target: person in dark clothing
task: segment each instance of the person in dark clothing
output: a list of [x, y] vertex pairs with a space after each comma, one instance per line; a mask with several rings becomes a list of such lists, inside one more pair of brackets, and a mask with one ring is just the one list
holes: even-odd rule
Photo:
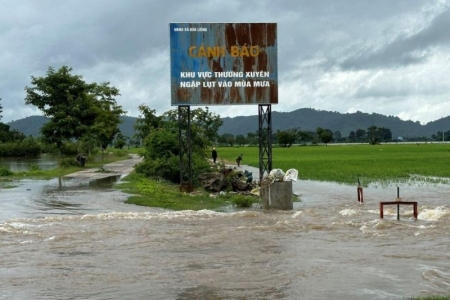
[[214, 165], [216, 162], [217, 156], [217, 152], [215, 148], [213, 148], [212, 153], [212, 157]]
[[86, 156], [82, 155], [83, 154], [78, 154], [76, 158], [76, 160], [79, 166], [84, 167], [86, 162]]
[[241, 162], [243, 159], [243, 154], [241, 154], [237, 157], [236, 162], [238, 167], [239, 167]]

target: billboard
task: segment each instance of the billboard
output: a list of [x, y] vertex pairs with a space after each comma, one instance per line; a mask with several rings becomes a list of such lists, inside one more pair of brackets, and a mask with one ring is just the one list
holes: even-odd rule
[[171, 90], [171, 105], [228, 105], [251, 104], [278, 104], [277, 39], [277, 23], [170, 23]]

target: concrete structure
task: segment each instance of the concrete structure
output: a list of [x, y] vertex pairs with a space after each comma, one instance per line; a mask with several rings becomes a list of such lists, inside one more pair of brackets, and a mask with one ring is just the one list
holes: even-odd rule
[[260, 190], [260, 194], [262, 201], [262, 205], [264, 209], [268, 209], [293, 210], [293, 188], [292, 181], [284, 181], [280, 182], [274, 182], [269, 185], [262, 186]]

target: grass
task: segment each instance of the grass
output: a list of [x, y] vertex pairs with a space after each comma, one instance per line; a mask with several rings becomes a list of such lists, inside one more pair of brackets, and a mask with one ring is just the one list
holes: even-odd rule
[[220, 210], [233, 205], [245, 207], [249, 205], [249, 200], [244, 201], [243, 197], [254, 202], [259, 202], [259, 198], [248, 196], [235, 195], [228, 193], [224, 195], [214, 194], [214, 198], [210, 196], [211, 194], [199, 189], [195, 192], [191, 194], [179, 192], [179, 185], [172, 184], [168, 182], [154, 179], [150, 180], [139, 174], [135, 173], [131, 173], [120, 183], [115, 186], [126, 192], [132, 194], [125, 203], [127, 203], [145, 206], [165, 208], [175, 210], [199, 210], [203, 209]]
[[144, 152], [146, 150], [142, 147], [133, 147], [131, 148], [130, 148], [126, 150], [128, 153], [135, 154], [140, 154]]
[[[359, 178], [363, 185], [375, 182], [400, 182], [415, 179], [421, 181], [445, 181], [450, 178], [450, 169], [447, 163], [450, 158], [450, 144], [427, 143], [418, 145], [412, 144], [353, 145], [339, 146], [294, 146], [287, 148], [272, 148], [272, 167], [287, 170], [293, 168], [298, 170], [300, 179], [307, 180], [330, 181], [349, 184], [355, 184]], [[255, 167], [259, 167], [259, 147], [221, 147], [217, 149], [219, 158], [234, 164], [235, 159], [241, 152], [244, 156], [244, 164]]]

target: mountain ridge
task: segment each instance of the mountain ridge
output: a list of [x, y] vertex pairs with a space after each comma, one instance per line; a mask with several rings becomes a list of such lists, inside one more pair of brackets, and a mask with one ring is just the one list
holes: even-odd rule
[[[390, 128], [393, 138], [401, 136], [405, 138], [430, 137], [440, 131], [445, 131], [450, 130], [450, 116], [445, 117], [422, 125], [419, 121], [403, 120], [394, 116], [388, 116], [376, 113], [369, 114], [358, 111], [354, 113], [343, 113], [305, 108], [301, 108], [290, 112], [282, 112], [272, 111], [272, 128], [273, 132], [295, 128], [305, 131], [315, 131], [318, 126], [333, 131], [340, 131], [343, 137], [347, 137], [351, 131], [355, 131], [359, 129], [365, 130], [372, 125], [379, 127]], [[219, 130], [219, 134], [229, 133], [235, 135], [241, 134], [245, 136], [250, 132], [256, 132], [258, 129], [258, 115], [247, 116], [227, 117], [222, 118], [223, 124]], [[10, 128], [35, 137], [39, 136], [39, 131], [42, 126], [48, 120], [44, 117], [40, 116], [32, 116], [7, 123]], [[122, 123], [118, 126], [123, 135], [130, 137], [135, 133], [134, 126], [137, 117], [121, 116]]]
[[[347, 137], [351, 131], [355, 131], [359, 129], [366, 130], [371, 126], [390, 128], [393, 137], [431, 137], [431, 135], [443, 130], [445, 131], [450, 130], [450, 116], [421, 125], [419, 121], [414, 122], [410, 120], [406, 121], [394, 116], [387, 116], [376, 113], [371, 114], [360, 112], [342, 114], [338, 112], [325, 111], [308, 108], [302, 108], [289, 112], [280, 112], [272, 111], [272, 131], [283, 130], [294, 128], [299, 128], [304, 131], [315, 131], [318, 126], [333, 131], [340, 131], [343, 137]], [[256, 132], [258, 128], [258, 115], [253, 116], [239, 117], [228, 117], [222, 118], [223, 124], [219, 130], [219, 134], [228, 133], [245, 135], [249, 132]]]
[[[31, 116], [21, 119], [13, 121], [5, 124], [9, 125], [11, 130], [17, 130], [23, 133], [27, 136], [39, 137], [40, 133], [40, 129], [48, 120], [48, 118], [41, 116], [34, 115], [36, 116]], [[136, 117], [124, 116], [120, 116], [121, 124], [119, 124], [119, 128], [124, 136], [131, 137], [135, 131], [133, 127], [135, 123]]]

